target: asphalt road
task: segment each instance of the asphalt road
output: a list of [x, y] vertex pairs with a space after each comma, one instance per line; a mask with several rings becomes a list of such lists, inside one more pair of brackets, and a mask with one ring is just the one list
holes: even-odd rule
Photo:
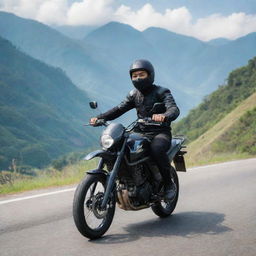
[[172, 216], [166, 219], [160, 219], [149, 209], [133, 212], [126, 212], [118, 209], [111, 227], [104, 237], [95, 241], [90, 241], [82, 236], [76, 229], [72, 217], [72, 202], [74, 189], [70, 187], [29, 192], [17, 195], [0, 197], [0, 256], [17, 256], [21, 255], [28, 256], [51, 256], [102, 255], [121, 256], [126, 255], [181, 256], [185, 255], [194, 256], [206, 255], [211, 256], [256, 256], [256, 159], [251, 159], [191, 169], [186, 173], [179, 173], [180, 183], [180, 198], [175, 211]]

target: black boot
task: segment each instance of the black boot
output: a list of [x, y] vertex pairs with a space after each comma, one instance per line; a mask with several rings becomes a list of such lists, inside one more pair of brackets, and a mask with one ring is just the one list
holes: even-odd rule
[[171, 181], [170, 183], [164, 185], [164, 199], [170, 201], [174, 200], [174, 199], [176, 195], [177, 189], [175, 184]]

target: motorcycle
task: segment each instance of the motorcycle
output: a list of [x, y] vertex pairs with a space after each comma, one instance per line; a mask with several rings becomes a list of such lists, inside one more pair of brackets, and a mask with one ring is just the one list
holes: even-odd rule
[[[162, 124], [151, 120], [151, 118], [146, 118], [142, 119], [138, 119], [125, 128], [121, 123], [107, 123], [102, 119], [97, 120], [96, 126], [106, 126], [102, 133], [101, 140], [102, 149], [89, 153], [85, 158], [87, 161], [99, 156], [98, 165], [96, 169], [87, 171], [85, 178], [80, 183], [77, 187], [74, 195], [73, 206], [73, 216], [76, 227], [82, 235], [90, 239], [98, 239], [106, 233], [112, 222], [117, 204], [120, 209], [135, 211], [151, 207], [151, 208], [156, 215], [162, 218], [170, 216], [174, 210], [178, 201], [179, 191], [179, 181], [176, 171], [186, 172], [184, 157], [185, 151], [183, 151], [185, 138], [181, 136], [173, 137], [170, 148], [167, 153], [171, 162], [173, 162], [175, 167], [171, 166], [170, 172], [172, 180], [176, 188], [176, 196], [171, 200], [165, 200], [164, 195], [163, 180], [156, 164], [151, 157], [149, 152], [150, 140], [142, 134], [134, 132], [134, 128], [140, 124], [146, 125], [157, 126]], [[151, 111], [152, 114], [158, 113], [163, 104], [156, 102]], [[94, 109], [97, 108], [97, 102], [90, 102], [90, 107]]]

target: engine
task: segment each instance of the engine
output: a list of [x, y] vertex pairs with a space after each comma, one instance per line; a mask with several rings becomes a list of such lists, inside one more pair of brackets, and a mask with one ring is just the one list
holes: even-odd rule
[[148, 182], [146, 182], [139, 186], [134, 186], [131, 191], [131, 187], [129, 191], [128, 192], [129, 198], [130, 198], [134, 206], [139, 206], [145, 204], [149, 201], [153, 191], [152, 188], [151, 184]]
[[139, 207], [145, 207], [149, 201], [152, 195], [153, 191], [153, 190], [152, 186], [148, 180], [149, 178], [147, 173], [142, 164], [130, 168], [130, 178], [126, 177], [125, 180], [123, 178], [120, 185], [119, 184], [118, 193], [118, 197], [119, 201], [122, 206], [118, 205], [123, 209], [130, 210], [136, 210], [138, 206]]

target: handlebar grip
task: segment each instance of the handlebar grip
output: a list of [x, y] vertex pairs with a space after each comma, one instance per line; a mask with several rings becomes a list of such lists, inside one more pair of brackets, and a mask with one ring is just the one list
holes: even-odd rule
[[105, 125], [105, 120], [103, 119], [98, 119], [95, 124], [94, 126], [100, 126]]
[[145, 125], [147, 125], [160, 126], [164, 123], [163, 122], [159, 122], [152, 120], [152, 119], [151, 117], [147, 117], [142, 119], [138, 119], [138, 121], [136, 122], [141, 123]]

